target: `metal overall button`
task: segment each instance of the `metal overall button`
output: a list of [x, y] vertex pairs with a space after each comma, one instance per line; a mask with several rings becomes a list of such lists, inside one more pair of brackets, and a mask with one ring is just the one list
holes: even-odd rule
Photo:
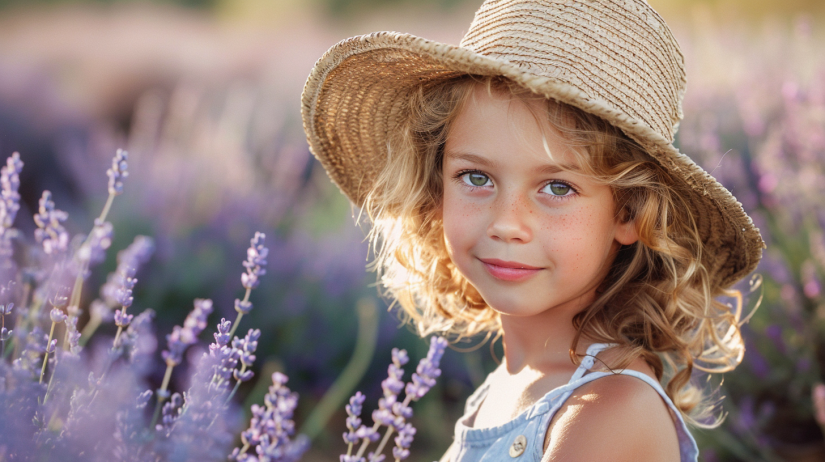
[[524, 435], [520, 435], [515, 438], [509, 450], [509, 455], [514, 458], [521, 456], [524, 452], [526, 448], [527, 444], [527, 440]]

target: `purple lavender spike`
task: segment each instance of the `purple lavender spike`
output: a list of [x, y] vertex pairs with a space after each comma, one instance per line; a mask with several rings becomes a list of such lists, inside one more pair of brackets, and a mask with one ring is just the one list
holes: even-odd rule
[[416, 401], [422, 397], [435, 385], [435, 381], [441, 374], [439, 367], [440, 361], [448, 342], [443, 337], [432, 337], [429, 350], [427, 356], [420, 361], [416, 371], [413, 375], [411, 383], [407, 384], [406, 391], [407, 396]]
[[208, 299], [196, 299], [194, 302], [194, 308], [185, 319], [183, 327], [178, 326], [174, 326], [172, 333], [167, 335], [168, 349], [162, 352], [162, 356], [168, 366], [174, 366], [183, 362], [183, 354], [188, 347], [197, 342], [197, 338], [200, 334], [207, 324], [207, 317], [212, 311], [213, 307], [212, 300]]
[[127, 165], [128, 152], [119, 148], [112, 160], [112, 167], [106, 171], [109, 179], [108, 190], [111, 195], [120, 195], [123, 191], [123, 179], [128, 177], [128, 163]]
[[19, 175], [24, 164], [20, 159], [20, 154], [16, 152], [7, 158], [6, 165], [0, 169], [0, 196], [3, 198], [0, 201], [0, 233], [1, 235], [7, 228], [11, 228], [18, 212], [20, 207], [19, 203], [20, 197], [18, 191], [20, 184]]
[[213, 334], [215, 339], [215, 343], [220, 347], [228, 345], [230, 341], [229, 333], [231, 329], [232, 325], [231, 321], [222, 318], [220, 323], [217, 326], [218, 332]]
[[265, 234], [257, 232], [251, 241], [251, 244], [247, 251], [247, 259], [242, 265], [248, 270], [242, 276], [241, 280], [243, 286], [247, 289], [254, 289], [259, 283], [259, 277], [267, 273], [264, 268], [267, 263], [266, 259], [268, 255], [268, 249], [264, 245]]
[[45, 190], [39, 202], [39, 212], [34, 215], [34, 220], [38, 228], [35, 232], [35, 238], [37, 242], [42, 243], [44, 251], [50, 255], [61, 253], [67, 249], [69, 238], [68, 234], [61, 224], [69, 217], [66, 212], [56, 209], [54, 203], [51, 199], [51, 193]]
[[399, 429], [399, 434], [395, 439], [396, 445], [393, 449], [393, 455], [396, 460], [405, 460], [410, 454], [409, 448], [413, 440], [416, 430], [410, 423], [406, 423], [403, 427]]
[[383, 398], [379, 400], [379, 408], [373, 411], [372, 416], [373, 421], [382, 425], [396, 427], [404, 424], [404, 417], [393, 412], [393, 407], [401, 404], [398, 400], [398, 395], [404, 388], [403, 376], [404, 372], [403, 367], [409, 360], [406, 350], [392, 349], [392, 362], [388, 367], [388, 377], [381, 384], [384, 394]]
[[67, 315], [57, 308], [53, 308], [50, 313], [50, 320], [54, 323], [60, 323], [66, 320], [67, 316]]
[[116, 326], [121, 327], [128, 327], [133, 319], [133, 315], [127, 314], [120, 310], [119, 310], [114, 313], [114, 319]]
[[[294, 441], [290, 439], [294, 432], [294, 424], [292, 418], [298, 399], [297, 393], [291, 392], [285, 385], [288, 380], [287, 375], [277, 372], [272, 375], [273, 384], [265, 398], [265, 407], [252, 405], [252, 417], [249, 428], [241, 434], [243, 443], [250, 448], [254, 447], [259, 457], [265, 460], [295, 462], [300, 458], [308, 447], [308, 440], [300, 434]], [[241, 461], [246, 460], [254, 460], [237, 448], [231, 454], [230, 459]]]
[[[96, 218], [95, 224], [90, 234], [89, 239], [88, 246], [83, 246], [78, 253], [78, 259], [87, 265], [94, 265], [103, 261], [105, 257], [105, 251], [111, 246], [113, 234], [113, 225], [109, 222], [102, 222]], [[84, 277], [88, 277], [87, 273]]]

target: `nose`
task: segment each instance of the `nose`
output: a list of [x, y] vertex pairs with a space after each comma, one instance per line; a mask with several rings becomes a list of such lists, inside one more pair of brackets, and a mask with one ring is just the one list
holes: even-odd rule
[[531, 241], [533, 237], [532, 220], [532, 206], [530, 200], [522, 194], [514, 192], [506, 194], [500, 194], [494, 203], [492, 218], [487, 231], [488, 237], [505, 242], [524, 243]]

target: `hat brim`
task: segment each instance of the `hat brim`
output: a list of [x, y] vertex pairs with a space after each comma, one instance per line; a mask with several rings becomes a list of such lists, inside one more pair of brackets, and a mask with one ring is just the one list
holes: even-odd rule
[[335, 183], [353, 203], [361, 207], [386, 159], [388, 134], [399, 127], [405, 116], [405, 104], [410, 94], [423, 85], [429, 85], [465, 74], [506, 77], [537, 94], [568, 104], [600, 117], [617, 127], [640, 144], [676, 178], [681, 179], [701, 236], [704, 241], [708, 271], [721, 288], [727, 288], [756, 268], [764, 246], [760, 233], [742, 207], [727, 189], [655, 131], [624, 113], [611, 107], [604, 101], [592, 98], [569, 83], [546, 76], [540, 76], [507, 61], [483, 55], [466, 48], [430, 41], [413, 35], [390, 32], [378, 32], [344, 40], [334, 46], [318, 60], [309, 77], [302, 94], [302, 118], [310, 149]]

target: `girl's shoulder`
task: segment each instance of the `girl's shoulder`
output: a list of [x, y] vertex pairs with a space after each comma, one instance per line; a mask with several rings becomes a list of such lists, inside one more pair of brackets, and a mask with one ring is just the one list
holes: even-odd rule
[[545, 439], [545, 460], [582, 460], [647, 461], [680, 460], [680, 443], [676, 427], [680, 422], [658, 390], [652, 384], [656, 381], [645, 361], [637, 360], [625, 370], [631, 373], [608, 374], [574, 389], [550, 422]]

